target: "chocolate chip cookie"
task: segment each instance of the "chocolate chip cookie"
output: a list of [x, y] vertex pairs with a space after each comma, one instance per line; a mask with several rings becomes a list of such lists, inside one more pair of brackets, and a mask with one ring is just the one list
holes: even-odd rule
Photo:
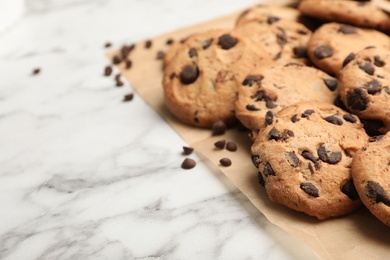
[[193, 126], [210, 128], [214, 122], [221, 120], [228, 124], [232, 124], [235, 120], [235, 104], [238, 88], [236, 77], [242, 77], [247, 71], [263, 64], [273, 63], [266, 52], [258, 46], [254, 46], [235, 33], [227, 30], [213, 30], [194, 35], [177, 47], [176, 53], [165, 66], [163, 78], [163, 86], [165, 103], [168, 109], [179, 119], [183, 122]]
[[343, 69], [339, 72], [340, 86], [340, 95], [343, 102], [348, 109], [363, 119], [378, 120], [383, 122], [383, 126], [378, 129], [378, 131], [384, 133], [390, 130], [390, 51], [386, 49], [377, 48], [371, 47], [356, 53], [351, 53], [345, 61]]
[[275, 113], [285, 107], [298, 102], [305, 101], [317, 101], [332, 104], [338, 94], [338, 80], [315, 68], [305, 66], [296, 63], [292, 63], [284, 66], [278, 65], [271, 66], [268, 68], [262, 68], [258, 71], [253, 71], [240, 80], [240, 85], [238, 99], [236, 102], [236, 115], [243, 125], [250, 129], [255, 131], [264, 127], [269, 112]]
[[356, 154], [353, 160], [351, 171], [354, 183], [357, 191], [364, 205], [380, 220], [387, 225], [390, 226], [390, 132], [385, 135], [373, 138], [369, 144], [358, 152]]
[[241, 13], [236, 22], [237, 26], [244, 24], [248, 22], [256, 21], [261, 22], [273, 23], [281, 19], [286, 19], [294, 21], [298, 21], [301, 17], [301, 13], [296, 9], [290, 7], [280, 6], [276, 6], [258, 5], [248, 9]]
[[359, 207], [361, 203], [354, 187], [351, 177], [350, 168], [354, 154], [367, 143], [368, 138], [358, 118], [330, 104], [315, 102], [303, 102], [286, 107], [275, 115], [270, 111], [266, 122], [267, 126], [259, 132], [252, 147], [252, 161], [259, 171], [259, 181], [263, 184], [270, 199], [275, 202], [296, 210], [321, 219], [339, 216], [350, 213]]

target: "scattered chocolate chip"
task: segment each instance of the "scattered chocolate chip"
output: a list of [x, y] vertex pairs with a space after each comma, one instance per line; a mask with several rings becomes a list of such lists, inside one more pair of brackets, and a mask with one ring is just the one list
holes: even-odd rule
[[190, 155], [194, 150], [194, 148], [185, 146], [181, 147], [183, 148], [183, 154], [186, 155]]
[[231, 166], [232, 163], [230, 159], [228, 158], [223, 158], [219, 160], [219, 161], [221, 165], [226, 167]]
[[344, 24], [342, 24], [339, 29], [338, 31], [344, 34], [356, 34], [357, 32], [356, 28], [352, 26]]
[[170, 38], [169, 37], [166, 41], [167, 46], [168, 45], [172, 45], [174, 43], [174, 39]]
[[276, 176], [276, 175], [270, 163], [268, 162], [267, 162], [264, 167], [264, 174], [266, 177], [271, 176]]
[[145, 43], [145, 48], [148, 49], [152, 47], [152, 41], [151, 40], [147, 40]]
[[287, 160], [291, 166], [295, 168], [298, 167], [300, 161], [298, 157], [295, 154], [295, 152], [288, 152], [287, 155]]
[[226, 144], [226, 148], [227, 150], [232, 152], [237, 151], [237, 146], [234, 142], [230, 141], [229, 140]]
[[327, 58], [333, 56], [333, 49], [329, 46], [325, 45], [321, 45], [321, 46], [316, 47], [314, 51], [314, 56], [318, 59], [322, 59]]
[[213, 40], [211, 37], [210, 39], [206, 39], [205, 42], [204, 40], [202, 46], [204, 50], [208, 49], [211, 45], [213, 41]]
[[358, 64], [359, 68], [369, 75], [373, 75], [375, 70], [374, 68], [369, 61], [366, 61], [362, 64]]
[[330, 164], [336, 164], [341, 161], [342, 157], [342, 153], [340, 152], [335, 152], [327, 151], [324, 145], [322, 145], [317, 149], [317, 153], [319, 157], [322, 161], [327, 163]]
[[252, 104], [248, 104], [246, 107], [247, 110], [250, 111], [259, 111], [260, 109], [256, 107], [256, 106]]
[[308, 57], [307, 52], [307, 48], [302, 46], [298, 46], [300, 47], [294, 47], [293, 49], [294, 57], [297, 58], [306, 58]]
[[311, 174], [314, 174], [315, 172], [311, 163], [309, 163], [308, 166], [308, 168]]
[[348, 122], [352, 123], [356, 123], [357, 121], [357, 120], [353, 115], [349, 114], [344, 114], [343, 117], [343, 119], [347, 121]]
[[352, 179], [350, 179], [341, 187], [341, 191], [348, 196], [351, 200], [355, 200], [359, 199], [359, 196], [357, 192], [353, 182]]
[[220, 120], [213, 123], [212, 128], [212, 135], [214, 136], [219, 135], [223, 135], [225, 132], [227, 128], [225, 123], [222, 121]]
[[191, 48], [188, 53], [188, 54], [190, 58], [197, 57], [197, 53], [196, 49], [192, 48]]
[[342, 125], [343, 123], [343, 121], [339, 118], [335, 116], [327, 116], [329, 117], [325, 117], [324, 120], [332, 124], [337, 125]]
[[117, 80], [116, 81], [116, 87], [121, 87], [125, 84], [119, 79]]
[[130, 60], [126, 60], [125, 63], [125, 67], [126, 69], [130, 69], [132, 66], [132, 61]]
[[265, 186], [265, 181], [261, 173], [262, 172], [258, 172], [258, 181], [260, 185]]
[[373, 200], [377, 203], [382, 203], [386, 205], [386, 206], [390, 206], [390, 202], [388, 197], [387, 196], [385, 191], [381, 185], [377, 183], [372, 181], [368, 181], [366, 185], [366, 191], [367, 197]]
[[375, 142], [382, 139], [384, 136], [385, 135], [379, 135], [375, 136], [369, 137], [369, 142]]
[[111, 66], [106, 66], [104, 70], [104, 76], [109, 76], [112, 74], [112, 70], [113, 71]]
[[364, 84], [364, 88], [367, 90], [368, 94], [370, 94], [372, 95], [377, 93], [381, 91], [381, 84], [375, 79], [373, 79], [373, 80], [369, 82]]
[[302, 114], [301, 116], [304, 118], [306, 118], [312, 114], [316, 112], [315, 111], [311, 109], [307, 109], [309, 110], [305, 110]]
[[162, 51], [160, 50], [157, 52], [156, 59], [161, 60], [164, 58], [165, 53]]
[[196, 166], [196, 162], [192, 159], [188, 158], [185, 158], [181, 165], [181, 168], [186, 169], [191, 169], [195, 167]]
[[109, 42], [106, 42], [104, 46], [105, 48], [109, 48], [113, 45]]
[[279, 139], [279, 133], [277, 129], [276, 128], [272, 128], [269, 133], [268, 136], [268, 140], [274, 140], [278, 141]]
[[354, 110], [362, 111], [366, 109], [368, 105], [368, 96], [366, 92], [361, 88], [355, 88], [347, 92], [347, 106]]
[[121, 48], [120, 53], [121, 51], [121, 56], [122, 60], [125, 60], [128, 56], [130, 52], [130, 48], [127, 46], [125, 45]]
[[112, 63], [116, 65], [122, 62], [122, 60], [119, 56], [115, 55], [112, 59]]
[[385, 64], [385, 62], [381, 60], [379, 56], [377, 55], [375, 55], [374, 58], [374, 65], [378, 67], [383, 67]]
[[250, 75], [246, 77], [242, 83], [243, 86], [247, 86], [251, 87], [254, 83], [259, 84], [263, 78], [262, 76], [256, 75]]
[[255, 167], [258, 168], [260, 164], [262, 161], [260, 155], [256, 154], [252, 154], [251, 157], [252, 162]]
[[301, 155], [302, 155], [302, 157], [306, 159], [312, 161], [310, 162], [316, 163], [318, 161], [318, 157], [317, 159], [313, 154], [308, 151], [303, 151]]
[[299, 121], [298, 115], [296, 114], [292, 116], [291, 120], [293, 123], [297, 123], [295, 122]]
[[133, 100], [134, 96], [134, 94], [132, 93], [128, 93], [130, 94], [125, 95], [123, 101], [126, 102]]
[[237, 39], [232, 36], [229, 34], [224, 34], [218, 38], [218, 44], [222, 49], [227, 50], [233, 47], [237, 44]]
[[219, 149], [224, 149], [226, 144], [226, 140], [220, 140], [216, 142], [215, 141], [214, 146]]
[[309, 182], [305, 182], [300, 184], [300, 188], [306, 193], [311, 196], [315, 197], [319, 197], [319, 193], [318, 189], [311, 183]]
[[345, 59], [343, 62], [342, 67], [344, 67], [354, 59], [355, 59], [355, 55], [354, 53], [350, 53]]
[[268, 25], [269, 24], [272, 24], [280, 20], [280, 18], [275, 16], [269, 16], [267, 20]]
[[195, 65], [188, 65], [183, 68], [181, 73], [180, 74], [180, 79], [181, 83], [186, 85], [191, 84], [196, 81], [199, 75], [199, 71], [197, 66]]
[[114, 79], [115, 81], [119, 81], [121, 78], [121, 74], [119, 73], [115, 75]]
[[335, 79], [325, 79], [323, 80], [325, 84], [328, 88], [329, 90], [334, 91], [337, 89], [338, 85], [338, 81]]
[[41, 69], [39, 68], [34, 68], [32, 72], [32, 75], [38, 75], [41, 71]]
[[272, 111], [267, 111], [265, 119], [265, 125], [271, 125], [273, 122], [274, 115]]

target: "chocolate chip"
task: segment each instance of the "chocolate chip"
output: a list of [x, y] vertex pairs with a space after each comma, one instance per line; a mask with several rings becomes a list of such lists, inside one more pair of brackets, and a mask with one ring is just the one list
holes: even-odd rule
[[269, 133], [268, 136], [268, 140], [274, 140], [278, 141], [279, 139], [279, 133], [277, 129], [276, 128], [272, 128]]
[[355, 110], [362, 111], [366, 109], [368, 105], [368, 97], [366, 91], [365, 91], [361, 88], [355, 88], [347, 92], [347, 104], [351, 109]]
[[276, 176], [276, 175], [270, 163], [267, 162], [264, 167], [264, 174], [266, 177], [271, 176]]
[[218, 44], [222, 49], [227, 50], [233, 47], [237, 44], [237, 39], [232, 36], [229, 34], [224, 34], [218, 38]]
[[354, 59], [355, 59], [355, 55], [354, 53], [350, 53], [345, 59], [342, 64], [342, 67], [344, 67]]
[[254, 83], [259, 84], [263, 78], [262, 76], [256, 75], [250, 75], [246, 77], [242, 83], [243, 86], [247, 86], [251, 87]]
[[181, 73], [180, 74], [180, 79], [181, 83], [187, 85], [192, 83], [196, 81], [199, 75], [199, 71], [197, 66], [195, 65], [188, 65], [183, 68]]
[[174, 43], [174, 39], [170, 38], [169, 37], [166, 41], [166, 44], [169, 45], [173, 44]]
[[353, 115], [349, 114], [344, 114], [343, 117], [343, 119], [347, 121], [348, 122], [352, 123], [356, 123], [357, 121], [357, 120]]
[[260, 185], [265, 186], [265, 181], [261, 173], [262, 172], [258, 172], [258, 181]]
[[273, 122], [274, 115], [272, 111], [267, 111], [265, 119], [265, 125], [271, 125]]
[[352, 179], [350, 179], [341, 187], [341, 191], [348, 196], [351, 200], [355, 200], [359, 199], [359, 196], [357, 192], [353, 182]]
[[116, 65], [122, 62], [122, 59], [118, 56], [117, 55], [113, 57], [112, 62], [112, 63]]
[[204, 50], [208, 49], [211, 45], [213, 41], [213, 39], [211, 38], [209, 39], [207, 39], [203, 41], [202, 47]]
[[147, 40], [145, 43], [145, 48], [148, 49], [152, 47], [152, 41], [151, 40]]
[[282, 54], [280, 53], [282, 52], [278, 52], [273, 58], [274, 61], [275, 59], [275, 61], [280, 59]]
[[194, 150], [194, 148], [185, 146], [183, 146], [183, 154], [186, 155], [190, 155]]
[[104, 46], [105, 48], [109, 48], [113, 45], [109, 42], [106, 42]]
[[386, 205], [386, 206], [390, 206], [390, 202], [385, 191], [381, 185], [377, 183], [372, 181], [368, 181], [366, 185], [366, 191], [367, 197], [375, 201], [375, 203], [382, 203]]
[[191, 48], [188, 53], [188, 54], [190, 58], [197, 57], [197, 53], [196, 49], [192, 48]]
[[120, 51], [121, 53], [121, 57], [124, 61], [126, 59], [130, 52], [130, 48], [128, 46], [124, 45], [121, 49]]
[[321, 45], [321, 46], [316, 47], [314, 51], [314, 56], [318, 59], [322, 59], [330, 57], [333, 55], [333, 49], [329, 46], [325, 45]]
[[256, 154], [252, 154], [251, 157], [252, 162], [255, 167], [258, 168], [260, 164], [262, 161], [260, 155]]
[[379, 129], [383, 128], [384, 127], [384, 123], [382, 121], [376, 120], [360, 119], [360, 120], [363, 124], [366, 132], [369, 136], [373, 136], [380, 135]]
[[38, 75], [41, 71], [41, 69], [39, 68], [34, 68], [32, 72], [32, 75]]
[[128, 93], [130, 94], [125, 95], [123, 99], [123, 103], [124, 102], [132, 101], [134, 97], [134, 94], [132, 93]]
[[334, 91], [337, 89], [338, 85], [338, 81], [335, 79], [325, 79], [323, 80], [325, 84], [328, 88], [329, 90]]
[[375, 142], [382, 139], [384, 136], [385, 135], [376, 135], [378, 136], [373, 136], [369, 138], [369, 142]]
[[266, 102], [266, 107], [270, 109], [277, 107], [277, 106], [273, 101], [272, 99], [267, 96], [264, 97]]
[[321, 161], [318, 160], [314, 165], [315, 165], [315, 168], [317, 171], [320, 170], [321, 166]]
[[306, 159], [312, 161], [310, 162], [316, 163], [318, 161], [318, 157], [317, 159], [313, 154], [308, 151], [303, 151], [301, 155], [302, 155], [302, 157]]
[[226, 148], [227, 150], [232, 152], [237, 151], [237, 146], [234, 142], [230, 141], [228, 143], [227, 141]]
[[317, 149], [317, 153], [319, 157], [322, 161], [327, 163], [330, 164], [336, 164], [341, 161], [342, 157], [342, 153], [340, 152], [335, 152], [327, 151], [324, 145], [322, 145]]
[[214, 145], [215, 147], [219, 149], [223, 149], [225, 148], [226, 140], [220, 140], [214, 143]]
[[165, 53], [164, 52], [160, 50], [160, 51], [157, 52], [156, 59], [161, 60], [164, 58]]
[[267, 23], [270, 24], [272, 24], [280, 20], [280, 18], [275, 16], [269, 16], [267, 19]]
[[366, 61], [362, 64], [358, 64], [359, 68], [369, 75], [373, 75], [375, 70], [374, 68], [369, 61]]
[[248, 104], [246, 107], [247, 110], [252, 111], [259, 111], [260, 109], [256, 107], [256, 106], [252, 104]]
[[339, 29], [338, 31], [344, 34], [356, 34], [357, 32], [356, 28], [352, 26], [344, 24], [342, 24]]
[[307, 109], [309, 110], [305, 110], [302, 114], [301, 116], [304, 118], [308, 117], [309, 116], [314, 113], [315, 113], [315, 111], [311, 109]]
[[132, 61], [130, 60], [126, 60], [125, 63], [125, 67], [126, 69], [130, 69], [132, 66]]
[[230, 159], [225, 157], [225, 158], [220, 159], [219, 161], [221, 165], [226, 167], [231, 166], [232, 163]]
[[277, 34], [276, 37], [277, 43], [281, 46], [283, 47], [288, 41], [287, 37], [285, 36], [287, 35], [281, 34]]
[[382, 61], [378, 55], [375, 55], [374, 58], [374, 65], [378, 67], [383, 67], [385, 64], [386, 63]]
[[335, 116], [327, 116], [329, 117], [325, 117], [324, 120], [332, 124], [337, 125], [342, 125], [343, 123], [343, 121], [339, 118]]
[[109, 76], [112, 74], [112, 70], [113, 71], [111, 66], [106, 66], [104, 70], [104, 76]]
[[217, 122], [213, 123], [212, 128], [212, 135], [214, 136], [219, 135], [223, 135], [225, 133], [226, 129], [227, 128], [225, 123], [224, 122], [220, 120], [221, 121], [215, 121]]
[[282, 134], [282, 138], [281, 136], [282, 141], [284, 141], [288, 139], [290, 137], [294, 137], [294, 132], [290, 130], [284, 130]]
[[125, 84], [119, 79], [117, 80], [116, 81], [116, 87], [121, 87]]
[[368, 94], [372, 94], [372, 95], [381, 91], [381, 84], [375, 79], [373, 79], [373, 80], [369, 82], [364, 84], [364, 88], [367, 90]]
[[318, 189], [311, 183], [309, 182], [305, 182], [300, 184], [300, 188], [306, 193], [311, 196], [315, 197], [319, 197], [319, 193]]
[[295, 152], [288, 152], [287, 155], [287, 160], [291, 166], [295, 168], [298, 167], [299, 163], [300, 162], [298, 158], [295, 154]]
[[195, 167], [196, 166], [196, 162], [192, 159], [188, 158], [185, 158], [181, 165], [181, 168], [186, 169], [191, 169]]
[[297, 123], [295, 122], [299, 121], [298, 115], [296, 114], [292, 116], [291, 120], [293, 123]]
[[298, 46], [300, 47], [294, 47], [293, 49], [294, 57], [297, 58], [306, 58], [308, 57], [307, 52], [307, 48], [302, 46]]
[[254, 95], [250, 97], [256, 101], [260, 101], [263, 100], [265, 95], [264, 91], [257, 91], [255, 95]]
[[311, 163], [309, 163], [308, 166], [308, 168], [311, 174], [314, 174], [315, 172]]

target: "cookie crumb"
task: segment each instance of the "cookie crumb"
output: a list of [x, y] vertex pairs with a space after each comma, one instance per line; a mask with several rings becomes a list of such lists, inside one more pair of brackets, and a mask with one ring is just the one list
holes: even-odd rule
[[219, 161], [221, 165], [226, 167], [231, 166], [232, 163], [230, 159], [225, 157], [225, 158], [220, 159], [220, 161]]
[[194, 148], [185, 146], [183, 146], [183, 154], [186, 155], [190, 155], [194, 150]]
[[188, 158], [184, 159], [184, 160], [181, 165], [181, 168], [186, 169], [191, 169], [195, 167], [196, 166], [196, 162], [193, 159]]

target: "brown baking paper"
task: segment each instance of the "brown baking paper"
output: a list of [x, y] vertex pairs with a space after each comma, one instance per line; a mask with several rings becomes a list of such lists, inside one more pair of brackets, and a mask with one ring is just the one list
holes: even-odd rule
[[[202, 154], [218, 167], [267, 218], [271, 222], [307, 244], [313, 249], [319, 259], [385, 259], [390, 258], [390, 229], [375, 218], [363, 207], [358, 211], [347, 216], [323, 221], [319, 221], [314, 218], [274, 203], [268, 199], [263, 187], [258, 184], [257, 177], [257, 171], [251, 162], [250, 151], [251, 143], [247, 135], [236, 130], [230, 130], [222, 137], [227, 140], [233, 140], [237, 143], [239, 148], [237, 152], [218, 151], [214, 150], [214, 142], [221, 139], [221, 136], [212, 138], [210, 130], [200, 129], [184, 125], [174, 118], [165, 107], [163, 101], [161, 61], [156, 59], [157, 51], [167, 49], [166, 40], [170, 38], [179, 40], [193, 33], [214, 28], [233, 28], [235, 19], [241, 12], [236, 13], [160, 36], [152, 39], [153, 46], [149, 49], [144, 48], [144, 42], [137, 43], [135, 50], [129, 54], [134, 66], [127, 71], [122, 64], [118, 66], [122, 74], [130, 83], [140, 96], [150, 104], [197, 152]], [[218, 161], [223, 157], [229, 157], [232, 161], [232, 167], [222, 167]], [[270, 2], [275, 5], [275, 0]], [[115, 54], [111, 53], [110, 58]]]

